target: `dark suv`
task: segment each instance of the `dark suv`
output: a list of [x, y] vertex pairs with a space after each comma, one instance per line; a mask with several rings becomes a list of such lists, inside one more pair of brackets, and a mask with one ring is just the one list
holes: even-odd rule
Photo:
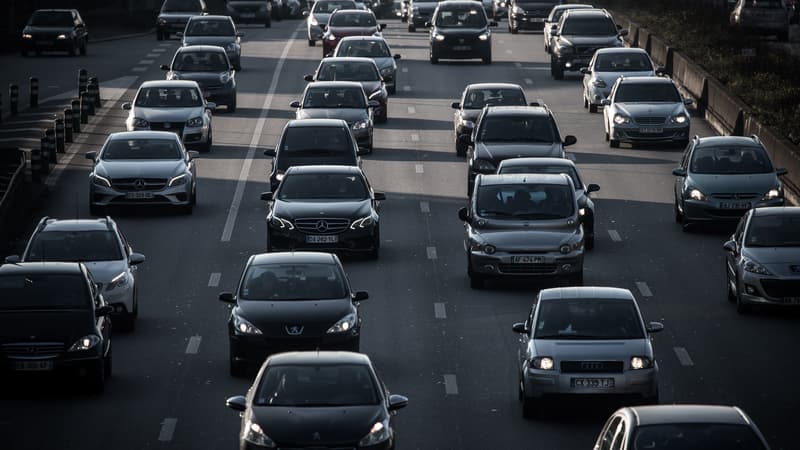
[[586, 67], [597, 49], [611, 47], [624, 47], [622, 36], [626, 36], [629, 30], [621, 30], [607, 11], [599, 9], [572, 9], [566, 11], [562, 16], [555, 30], [551, 32], [553, 41], [551, 47], [551, 74], [553, 78], [559, 80], [564, 79], [564, 71], [577, 71], [582, 67]]
[[74, 9], [42, 9], [34, 12], [22, 31], [21, 56], [27, 56], [29, 51], [34, 51], [37, 56], [43, 51], [67, 51], [69, 55], [74, 56], [79, 53], [84, 56], [87, 50], [88, 36], [87, 28], [78, 11]]
[[426, 22], [426, 27], [431, 27], [430, 38], [430, 50], [429, 59], [432, 64], [437, 64], [440, 58], [463, 59], [480, 58], [486, 64], [490, 64], [492, 60], [491, 32], [489, 27], [497, 26], [497, 22], [488, 20], [484, 9], [472, 1], [449, 0], [449, 1], [439, 3], [430, 22]]
[[565, 0], [511, 0], [508, 5], [508, 17], [509, 21], [508, 26], [510, 32], [514, 34], [521, 30], [530, 30], [537, 31], [542, 30], [550, 13], [554, 6], [563, 4]]
[[472, 195], [475, 177], [480, 173], [487, 174], [495, 173], [500, 162], [504, 159], [522, 157], [550, 157], [563, 158], [565, 154], [563, 148], [578, 142], [574, 136], [568, 135], [563, 138], [552, 111], [545, 105], [538, 106], [509, 106], [485, 107], [478, 119], [472, 135], [459, 137], [461, 141], [467, 140], [470, 147], [467, 152], [468, 166], [468, 180], [467, 196]]
[[105, 302], [86, 267], [81, 263], [47, 262], [33, 262], [0, 265], [0, 353], [0, 371], [18, 373], [71, 372], [84, 377], [93, 391], [103, 391], [105, 379], [111, 372], [111, 346], [110, 337], [111, 325], [108, 316], [113, 309]]

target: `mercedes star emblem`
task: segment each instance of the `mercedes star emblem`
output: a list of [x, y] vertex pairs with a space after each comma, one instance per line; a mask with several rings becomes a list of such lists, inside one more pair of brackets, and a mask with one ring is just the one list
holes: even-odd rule
[[133, 182], [133, 187], [138, 190], [142, 190], [145, 189], [146, 185], [145, 181], [142, 179], [138, 179]]
[[316, 224], [315, 229], [319, 232], [325, 232], [329, 229], [328, 222], [325, 220], [318, 220]]

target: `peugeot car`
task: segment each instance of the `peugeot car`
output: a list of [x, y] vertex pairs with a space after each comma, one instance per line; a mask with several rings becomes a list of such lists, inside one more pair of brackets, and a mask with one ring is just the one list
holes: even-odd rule
[[34, 12], [22, 31], [20, 46], [22, 56], [27, 56], [29, 51], [33, 51], [36, 55], [40, 55], [42, 51], [66, 51], [70, 56], [81, 55], [86, 55], [89, 37], [87, 26], [76, 9], [41, 9]]
[[490, 27], [497, 26], [497, 22], [489, 21], [482, 6], [473, 1], [450, 0], [439, 3], [430, 22], [425, 25], [431, 28], [429, 40], [430, 44], [430, 50], [429, 59], [432, 64], [437, 64], [440, 59], [480, 59], [486, 64], [490, 64], [492, 60], [491, 31]]
[[596, 51], [588, 66], [581, 68], [580, 72], [584, 74], [583, 83], [583, 105], [592, 113], [597, 112], [599, 106], [602, 106], [602, 101], [610, 95], [611, 88], [619, 77], [624, 76], [628, 77], [635, 76], [651, 77], [663, 72], [663, 68], [656, 68], [645, 50], [638, 48], [604, 48]]
[[368, 99], [378, 102], [378, 106], [371, 109], [376, 123], [385, 123], [388, 118], [388, 91], [378, 68], [373, 59], [360, 57], [332, 57], [322, 59], [314, 74], [308, 74], [303, 78], [307, 81], [352, 81], [360, 83]]
[[457, 156], [465, 156], [467, 149], [466, 138], [461, 137], [471, 135], [478, 117], [485, 106], [526, 106], [527, 102], [523, 88], [517, 84], [505, 83], [477, 83], [467, 85], [462, 94], [460, 102], [454, 102], [450, 105], [456, 110], [454, 114], [455, 147]]
[[182, 47], [177, 50], [170, 65], [162, 65], [160, 69], [168, 71], [166, 76], [167, 80], [185, 80], [196, 81], [201, 88], [203, 97], [216, 105], [226, 105], [228, 112], [235, 112], [237, 104], [237, 86], [235, 77], [236, 73], [223, 49], [217, 46], [199, 45], [195, 45], [188, 47]]
[[333, 57], [364, 57], [372, 59], [378, 68], [385, 84], [388, 94], [393, 95], [396, 93], [397, 80], [397, 66], [396, 61], [401, 58], [401, 54], [393, 54], [387, 43], [383, 37], [373, 36], [349, 36], [341, 39], [334, 52]]
[[563, 79], [565, 71], [577, 71], [582, 67], [586, 66], [597, 49], [611, 47], [624, 47], [623, 36], [627, 35], [628, 30], [621, 30], [607, 11], [596, 9], [569, 9], [564, 12], [555, 29], [551, 28], [550, 62], [551, 76], [557, 80]]
[[218, 46], [224, 49], [231, 63], [236, 70], [241, 70], [241, 43], [240, 41], [242, 34], [238, 32], [232, 19], [228, 16], [195, 16], [190, 18], [186, 26], [185, 31], [179, 34], [182, 38], [182, 46], [207, 45]]

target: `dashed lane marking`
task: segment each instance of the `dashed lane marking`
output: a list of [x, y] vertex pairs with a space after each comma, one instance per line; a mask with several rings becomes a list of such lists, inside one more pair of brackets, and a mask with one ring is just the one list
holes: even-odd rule
[[221, 273], [215, 272], [210, 274], [208, 283], [208, 287], [217, 287], [219, 284], [221, 277]]
[[415, 114], [416, 112], [416, 110], [414, 106], [408, 106], [408, 114]]
[[405, 92], [409, 92], [411, 91], [411, 87], [408, 85], [404, 85], [403, 87], [403, 91]]
[[533, 83], [532, 79], [528, 78], [525, 78], [524, 81], [526, 84], [530, 85], [534, 84]]
[[683, 366], [693, 366], [694, 363], [687, 350], [683, 347], [674, 347], [674, 351], [678, 359]]
[[440, 319], [446, 319], [446, 311], [445, 304], [442, 302], [435, 302], [434, 305], [434, 312], [435, 318]]
[[178, 418], [165, 418], [161, 424], [161, 428], [159, 433], [158, 440], [162, 442], [170, 442], [174, 434]]
[[512, 54], [513, 53], [511, 49], [507, 49], [504, 51], [508, 54]]
[[407, 73], [408, 72], [408, 68], [406, 67], [402, 67], [401, 70], [403, 73]]
[[151, 50], [152, 53], [162, 53], [166, 51], [166, 49], [162, 48], [156, 48]]
[[436, 247], [435, 247], [430, 246], [426, 248], [427, 258], [433, 260], [437, 259], [437, 252]]
[[424, 173], [424, 166], [421, 164], [416, 164], [415, 167], [415, 172], [418, 174], [420, 174]]
[[173, 44], [169, 43], [160, 43], [156, 45], [158, 46], [157, 47], [163, 48], [165, 47], [169, 47]]
[[417, 142], [420, 140], [419, 135], [420, 134], [414, 133], [413, 133], [410, 135], [411, 141], [416, 142]]
[[637, 281], [635, 284], [643, 297], [652, 297], [652, 293], [649, 287], [646, 282], [641, 281]]
[[621, 236], [620, 235], [617, 230], [615, 230], [611, 229], [613, 230], [608, 230], [608, 233], [613, 242], [621, 242], [622, 240]]
[[520, 68], [522, 67], [522, 63], [520, 62], [515, 62], [514, 64], [516, 68]]
[[148, 65], [153, 63], [154, 61], [154, 59], [143, 59], [138, 62], [139, 65]]
[[188, 354], [196, 354], [199, 352], [199, 348], [202, 341], [202, 337], [198, 335], [193, 335], [195, 336], [191, 336], [188, 342], [185, 353]]
[[567, 159], [568, 159], [574, 162], [576, 161], [576, 157], [574, 153], [567, 153], [566, 155]]
[[430, 205], [428, 201], [420, 201], [420, 209], [421, 213], [430, 213]]
[[133, 72], [144, 72], [148, 70], [148, 67], [136, 66], [138, 67], [134, 67], [130, 70]]
[[148, 58], [156, 58], [162, 56], [158, 53], [149, 53], [145, 56]]
[[445, 388], [445, 393], [448, 395], [458, 395], [458, 388], [456, 376], [453, 374], [446, 374], [443, 376]]

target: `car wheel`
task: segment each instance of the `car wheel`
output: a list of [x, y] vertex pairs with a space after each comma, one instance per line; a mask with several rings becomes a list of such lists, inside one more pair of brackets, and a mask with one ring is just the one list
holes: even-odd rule
[[170, 38], [170, 33], [168, 32], [163, 32], [163, 39], [165, 40], [169, 40]]
[[589, 103], [586, 97], [584, 95], [583, 98], [583, 105], [584, 109], [588, 109]]
[[589, 251], [594, 249], [595, 241], [595, 235], [594, 231], [593, 226], [587, 231], [586, 232], [586, 236], [584, 245], [586, 250]]
[[386, 123], [388, 120], [388, 104], [384, 105], [382, 114], [378, 116], [376, 122], [379, 123]]
[[749, 314], [752, 310], [752, 306], [744, 302], [743, 301], [741, 297], [740, 293], [736, 292], [736, 307], [737, 313], [742, 314]]
[[620, 144], [619, 140], [609, 138], [608, 143], [609, 141], [609, 146], [612, 148], [619, 148]]
[[660, 402], [660, 396], [657, 390], [656, 393], [652, 396], [647, 396], [642, 398], [641, 403], [643, 405], [658, 405]]
[[312, 39], [309, 39], [308, 42], [308, 46], [313, 47], [316, 45], [316, 41]]
[[477, 290], [483, 289], [485, 285], [485, 279], [483, 276], [469, 272], [468, 275], [470, 283], [470, 288]]
[[230, 113], [234, 113], [236, 112], [237, 104], [237, 99], [235, 93], [233, 99], [231, 103], [227, 105], [227, 112]]
[[408, 31], [410, 32], [414, 32], [416, 31], [416, 27], [413, 23], [409, 23], [408, 27]]
[[193, 188], [191, 196], [191, 204], [192, 206], [196, 206], [197, 204], [197, 199], [196, 184]]
[[164, 36], [163, 32], [159, 31], [157, 31], [157, 39], [158, 41], [162, 41], [164, 40]]
[[[725, 265], [726, 274], [727, 296], [729, 302], [736, 302], [737, 298], [736, 290], [734, 289], [732, 281], [728, 272], [727, 261]], [[738, 284], [735, 288], [738, 289]]]
[[108, 378], [112, 376], [113, 363], [112, 350], [110, 347], [109, 350], [103, 361], [103, 366], [104, 378]]
[[459, 143], [457, 140], [455, 144], [456, 155], [460, 157], [462, 157], [466, 156], [467, 146], [462, 143]]
[[610, 139], [610, 136], [608, 132], [606, 130], [604, 137], [604, 138], [607, 143]]
[[537, 417], [537, 412], [536, 401], [533, 399], [524, 395], [523, 391], [522, 402], [522, 414], [523, 418], [528, 419], [532, 419]]
[[42, 49], [36, 48], [35, 48], [34, 52], [36, 56], [41, 56], [42, 51], [40, 50]]
[[81, 43], [80, 48], [80, 55], [85, 56], [87, 53], [87, 45], [88, 45], [86, 40], [85, 40]]
[[597, 113], [598, 111], [598, 106], [590, 103], [588, 105], [589, 112], [592, 113]]
[[552, 58], [551, 61], [551, 75], [554, 79], [559, 80], [563, 80], [564, 76], [564, 70], [562, 66], [554, 59], [556, 58]]
[[491, 52], [488, 53], [482, 57], [482, 60], [484, 64], [491, 64], [492, 62], [492, 57]]

